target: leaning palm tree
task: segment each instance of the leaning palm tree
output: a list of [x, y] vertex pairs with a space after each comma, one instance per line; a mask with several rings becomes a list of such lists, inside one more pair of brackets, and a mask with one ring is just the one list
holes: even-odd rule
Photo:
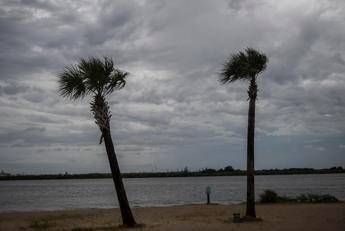
[[81, 59], [78, 64], [65, 67], [64, 71], [58, 75], [59, 79], [59, 91], [62, 96], [74, 100], [90, 95], [91, 97], [91, 101], [90, 105], [95, 121], [101, 132], [100, 145], [104, 139], [104, 141], [114, 183], [121, 212], [123, 224], [129, 226], [133, 226], [136, 224], [130, 208], [121, 175], [111, 135], [110, 126], [110, 121], [111, 115], [106, 97], [110, 95], [115, 90], [121, 89], [125, 86], [127, 74], [114, 67], [113, 59], [105, 57], [102, 59], [92, 57], [87, 59]]
[[254, 141], [255, 119], [255, 103], [257, 96], [257, 85], [256, 81], [259, 74], [265, 70], [268, 60], [265, 54], [261, 53], [256, 50], [252, 48], [247, 48], [244, 52], [240, 52], [236, 54], [231, 55], [224, 65], [219, 79], [222, 84], [227, 84], [239, 80], [246, 80], [250, 81], [248, 92], [249, 100], [248, 122], [247, 139], [247, 192], [246, 215], [248, 217], [256, 217], [255, 206], [254, 172]]

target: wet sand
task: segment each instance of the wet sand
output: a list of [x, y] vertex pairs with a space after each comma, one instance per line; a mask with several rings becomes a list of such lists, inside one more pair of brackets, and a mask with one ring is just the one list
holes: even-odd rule
[[86, 209], [55, 211], [15, 212], [4, 212], [0, 213], [0, 231], [25, 230], [72, 230], [76, 231], [97, 230], [145, 230], [182, 231], [189, 230], [202, 231], [233, 230], [239, 231], [246, 230], [279, 231], [279, 230], [328, 231], [336, 230], [345, 231], [345, 202], [331, 204], [291, 204], [257, 205], [257, 215], [263, 220], [255, 222], [237, 223], [232, 223], [232, 214], [236, 212], [244, 213], [244, 205], [189, 205], [165, 207], [139, 208], [134, 208], [133, 212], [138, 223], [143, 224], [137, 228], [131, 229], [121, 227], [121, 217], [118, 209]]

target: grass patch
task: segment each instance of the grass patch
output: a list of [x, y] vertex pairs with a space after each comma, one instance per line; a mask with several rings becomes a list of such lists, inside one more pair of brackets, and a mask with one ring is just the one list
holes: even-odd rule
[[72, 231], [108, 231], [119, 230], [114, 226], [112, 227], [93, 227], [95, 228], [81, 227], [73, 228]]
[[35, 220], [31, 222], [30, 228], [34, 229], [35, 230], [45, 230], [55, 225], [55, 224], [50, 223], [46, 220], [44, 219], [40, 219], [42, 220]]
[[[95, 226], [97, 227], [77, 227], [72, 229], [72, 231], [110, 231], [119, 230], [126, 229], [120, 226], [97, 226], [99, 227]], [[132, 227], [135, 228], [139, 228], [137, 227]]]
[[72, 231], [94, 231], [94, 229], [90, 228], [81, 228], [77, 227], [79, 228], [73, 228]]
[[317, 195], [319, 194], [302, 194], [296, 197], [293, 197], [279, 196], [275, 191], [271, 190], [266, 190], [260, 195], [260, 199], [259, 202], [262, 203], [284, 203], [288, 202], [301, 203], [332, 203], [340, 201], [335, 197], [331, 195], [327, 194]]

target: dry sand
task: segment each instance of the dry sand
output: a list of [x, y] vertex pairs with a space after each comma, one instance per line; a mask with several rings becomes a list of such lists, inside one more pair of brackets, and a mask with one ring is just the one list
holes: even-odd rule
[[0, 231], [25, 230], [80, 230], [150, 230], [177, 231], [192, 230], [199, 231], [208, 230], [212, 231], [223, 230], [233, 231], [250, 230], [277, 231], [281, 230], [306, 231], [330, 231], [334, 230], [345, 231], [345, 203], [335, 203], [333, 204], [289, 204], [257, 205], [257, 213], [263, 220], [259, 222], [233, 223], [231, 217], [234, 212], [244, 212], [244, 205], [188, 205], [167, 207], [137, 208], [133, 209], [137, 222], [144, 225], [133, 229], [126, 229], [119, 226], [121, 223], [120, 214], [118, 209], [85, 209], [61, 211], [43, 212], [6, 212], [0, 213]]

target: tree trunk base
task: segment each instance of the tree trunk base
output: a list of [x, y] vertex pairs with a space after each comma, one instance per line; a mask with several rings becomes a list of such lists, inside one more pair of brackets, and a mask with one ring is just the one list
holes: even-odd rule
[[141, 229], [146, 227], [146, 225], [144, 224], [139, 224], [135, 223], [131, 225], [122, 224], [118, 226], [118, 227], [122, 229], [129, 228], [134, 228], [138, 229], [136, 228]]

